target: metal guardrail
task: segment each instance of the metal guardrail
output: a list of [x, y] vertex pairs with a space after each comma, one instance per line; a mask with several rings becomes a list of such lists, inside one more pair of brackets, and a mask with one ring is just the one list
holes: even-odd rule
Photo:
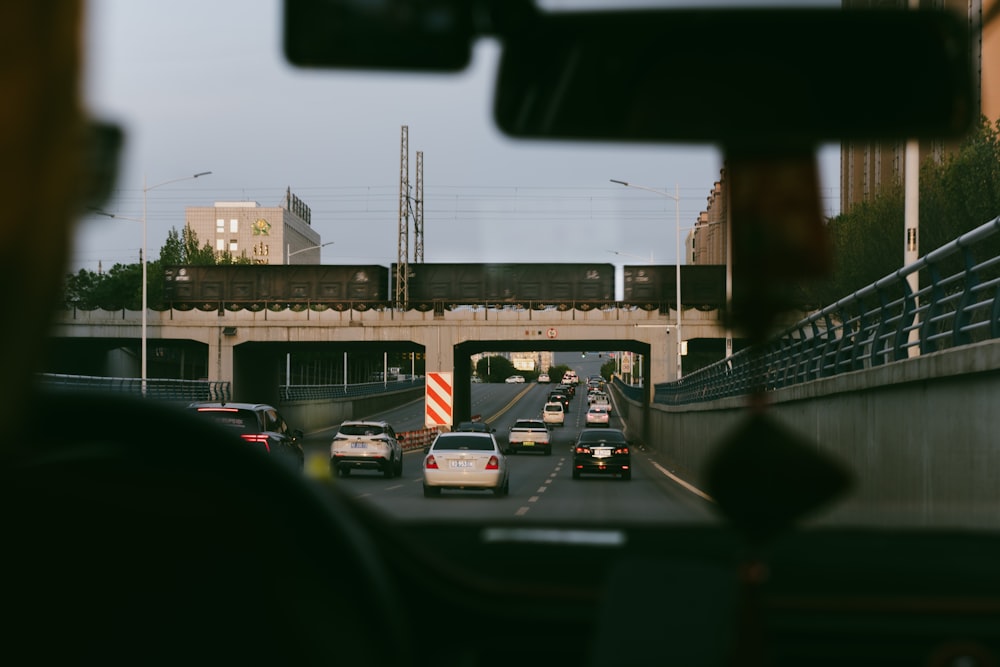
[[[145, 397], [167, 401], [231, 401], [231, 383], [222, 381], [165, 379], [158, 378], [145, 380]], [[139, 378], [129, 378], [51, 374], [40, 374], [37, 379], [45, 387], [63, 388], [143, 395], [143, 381]]]
[[327, 385], [280, 385], [279, 390], [280, 402], [302, 400], [315, 400], [347, 398], [389, 393], [424, 386], [424, 378], [419, 378], [414, 380]]
[[[743, 395], [760, 389], [772, 390], [852, 371], [871, 368], [907, 358], [1000, 337], [1000, 253], [997, 248], [1000, 215], [903, 268], [813, 314], [781, 332], [762, 348], [742, 350], [732, 356], [692, 373], [677, 382], [656, 384], [653, 403], [678, 405]], [[908, 277], [917, 272], [920, 288], [914, 292], [909, 286]], [[986, 257], [977, 261], [976, 253]]]

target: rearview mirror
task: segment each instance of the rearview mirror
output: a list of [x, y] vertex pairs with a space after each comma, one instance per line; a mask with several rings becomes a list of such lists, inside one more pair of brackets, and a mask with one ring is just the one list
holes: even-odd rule
[[940, 11], [805, 9], [590, 12], [542, 14], [505, 37], [494, 111], [500, 130], [515, 137], [660, 142], [708, 142], [753, 149], [787, 145], [808, 146], [826, 140], [958, 136], [970, 126], [975, 111], [968, 29], [953, 13]]

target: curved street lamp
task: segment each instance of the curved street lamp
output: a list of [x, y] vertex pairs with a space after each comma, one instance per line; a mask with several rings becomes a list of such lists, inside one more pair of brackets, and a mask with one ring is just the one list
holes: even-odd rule
[[140, 222], [143, 229], [141, 255], [142, 280], [141, 345], [141, 392], [143, 396], [147, 396], [148, 362], [148, 273], [147, 250], [147, 193], [152, 190], [176, 182], [193, 179], [212, 174], [212, 171], [203, 171], [192, 175], [168, 180], [152, 185], [147, 185], [145, 175], [143, 181], [143, 206], [141, 218], [132, 218], [111, 213], [97, 209], [91, 210], [95, 214], [117, 219]]
[[326, 246], [334, 244], [334, 241], [329, 242], [311, 246], [294, 251], [294, 252], [290, 250], [290, 244], [286, 244], [286, 264], [291, 257], [300, 253], [305, 252], [310, 250], [319, 249]]
[[681, 258], [680, 230], [679, 191], [679, 186], [675, 184], [675, 194], [641, 185], [614, 179], [608, 179], [612, 182], [624, 186], [643, 190], [673, 199], [675, 203], [675, 222], [676, 248], [677, 258], [675, 263], [676, 271], [676, 308], [677, 312], [676, 319], [677, 336], [676, 353], [676, 379], [680, 380], [682, 376], [682, 357], [683, 345], [681, 317], [681, 272], [680, 268]]

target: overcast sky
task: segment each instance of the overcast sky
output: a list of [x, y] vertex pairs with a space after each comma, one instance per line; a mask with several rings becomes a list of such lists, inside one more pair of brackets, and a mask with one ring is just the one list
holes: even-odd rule
[[[649, 260], [668, 265], [676, 261], [674, 202], [669, 198], [609, 183], [614, 178], [680, 194], [681, 226], [693, 225], [719, 175], [721, 156], [713, 146], [633, 147], [536, 143], [508, 140], [496, 130], [491, 118], [491, 93], [498, 53], [495, 43], [478, 43], [470, 70], [458, 75], [422, 77], [302, 71], [285, 64], [281, 51], [281, 0], [89, 0], [87, 98], [92, 113], [121, 123], [128, 134], [117, 189], [106, 210], [141, 220], [143, 180], [150, 186], [207, 170], [213, 175], [154, 188], [148, 192], [148, 242], [150, 258], [156, 258], [170, 228], [183, 228], [185, 206], [211, 206], [215, 201], [252, 200], [269, 207], [280, 204], [287, 186], [312, 208], [312, 224], [323, 240], [322, 263], [390, 263], [396, 260], [401, 126], [408, 126], [411, 185], [416, 179], [416, 151], [423, 151], [425, 262], [509, 262], [545, 260], [634, 264]], [[71, 270], [137, 261], [142, 240], [141, 224], [90, 216], [81, 222]], [[834, 214], [839, 203], [836, 148], [826, 147], [821, 160], [825, 213]]]

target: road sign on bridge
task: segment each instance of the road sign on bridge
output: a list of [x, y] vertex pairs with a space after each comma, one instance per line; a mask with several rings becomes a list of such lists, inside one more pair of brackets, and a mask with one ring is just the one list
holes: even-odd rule
[[426, 427], [451, 426], [453, 423], [453, 372], [427, 372], [425, 380], [425, 423]]

